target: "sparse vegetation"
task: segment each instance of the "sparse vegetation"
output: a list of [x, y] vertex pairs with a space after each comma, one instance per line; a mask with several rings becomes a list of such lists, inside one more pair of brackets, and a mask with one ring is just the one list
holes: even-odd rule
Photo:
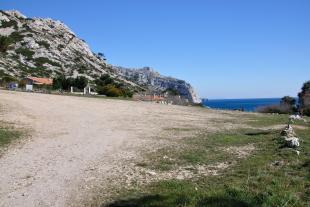
[[257, 108], [257, 110], [255, 111], [262, 113], [272, 113], [285, 114], [292, 113], [291, 108], [289, 106], [283, 105], [269, 105], [271, 106], [266, 106]]
[[11, 43], [12, 42], [10, 38], [5, 36], [0, 36], [0, 53], [5, 53], [8, 49]]
[[14, 29], [18, 29], [17, 22], [15, 20], [11, 20], [9, 21], [1, 21], [1, 25], [0, 28], [14, 27]]
[[16, 43], [22, 41], [24, 37], [25, 36], [19, 33], [21, 32], [14, 32], [8, 37], [11, 38], [12, 42], [12, 43]]
[[57, 47], [58, 50], [60, 51], [64, 49], [65, 47], [65, 45], [61, 44], [60, 43]]
[[107, 74], [105, 74], [100, 77], [100, 78], [95, 80], [96, 86], [96, 90], [99, 94], [104, 95], [111, 97], [117, 97], [121, 96], [126, 97], [132, 97], [133, 93], [130, 89], [126, 88], [125, 86], [120, 83], [115, 82], [111, 76]]
[[[281, 148], [281, 144], [279, 141], [279, 133], [277, 130], [267, 131], [256, 129], [240, 129], [230, 132], [208, 135], [203, 133], [195, 137], [185, 139], [180, 145], [186, 144], [180, 149], [174, 148], [168, 151], [159, 151], [149, 155], [150, 162], [142, 165], [143, 167], [155, 169], [160, 165], [160, 169], [168, 170], [174, 167], [190, 164], [205, 164], [213, 161], [212, 157], [217, 161], [236, 162], [232, 166], [227, 169], [221, 170], [217, 176], [199, 176], [195, 179], [179, 180], [174, 179], [161, 181], [150, 184], [139, 189], [134, 189], [120, 193], [115, 202], [103, 206], [106, 207], [116, 207], [135, 206], [139, 207], [158, 206], [183, 206], [238, 207], [242, 206], [246, 207], [293, 206], [307, 206], [309, 202], [309, 188], [310, 182], [309, 178], [310, 166], [309, 152], [310, 148], [309, 137], [310, 127], [297, 131], [303, 142], [300, 155], [298, 156], [295, 151], [287, 148]], [[228, 155], [220, 149], [232, 146], [241, 146], [253, 143], [255, 150], [249, 157], [242, 159], [237, 159], [232, 155]], [[265, 116], [259, 116], [258, 124], [253, 118], [249, 124], [257, 126], [261, 126], [263, 121], [277, 125], [286, 123], [282, 117], [276, 119], [272, 116]], [[173, 161], [167, 162], [162, 158], [164, 154], [172, 158]]]
[[35, 52], [27, 48], [22, 48], [22, 47], [15, 50], [17, 51], [14, 51], [18, 54], [20, 54], [26, 57], [27, 60], [29, 60], [33, 59], [33, 54], [34, 56]]
[[34, 60], [34, 61], [37, 67], [41, 67], [46, 63], [47, 63], [53, 66], [60, 67], [62, 66], [60, 64], [49, 59], [45, 57], [40, 57], [35, 59]]
[[6, 146], [8, 144], [12, 141], [20, 137], [21, 135], [21, 133], [19, 131], [15, 130], [12, 128], [10, 128], [4, 125], [4, 123], [0, 122], [0, 147]]
[[260, 107], [256, 110], [261, 113], [270, 113], [287, 114], [291, 114], [295, 112], [297, 112], [296, 101], [296, 99], [292, 97], [288, 96], [284, 96], [281, 100], [279, 105], [273, 105], [261, 107]]
[[41, 46], [46, 47], [44, 48], [48, 49], [50, 48], [50, 44], [46, 41], [37, 41], [37, 43]]

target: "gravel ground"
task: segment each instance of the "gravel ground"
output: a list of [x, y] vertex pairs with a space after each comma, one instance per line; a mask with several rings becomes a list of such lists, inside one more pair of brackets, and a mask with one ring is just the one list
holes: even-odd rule
[[89, 200], [95, 198], [98, 192], [108, 198], [114, 192], [110, 192], [108, 186], [117, 185], [117, 177], [124, 181], [124, 176], [131, 176], [135, 178], [135, 174], [126, 174], [128, 166], [133, 166], [134, 161], [140, 158], [142, 151], [153, 150], [167, 143], [164, 138], [169, 137], [175, 139], [175, 134], [169, 134], [169, 128], [201, 128], [212, 131], [232, 128], [235, 125], [226, 123], [222, 125], [220, 120], [230, 120], [229, 113], [209, 110], [196, 107], [188, 107], [165, 105], [152, 103], [128, 101], [99, 98], [90, 98], [15, 92], [0, 90], [0, 121], [14, 123], [16, 127], [26, 129], [31, 137], [23, 139], [22, 143], [13, 144], [0, 158], [0, 206], [10, 207], [31, 206], [87, 206], [95, 201]]

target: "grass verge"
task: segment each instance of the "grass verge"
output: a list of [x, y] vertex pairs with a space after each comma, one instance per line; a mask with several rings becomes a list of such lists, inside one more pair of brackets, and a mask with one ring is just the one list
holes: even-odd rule
[[[181, 180], [173, 179], [156, 182], [140, 188], [129, 191], [125, 191], [116, 197], [113, 203], [102, 205], [106, 207], [145, 207], [186, 206], [190, 207], [195, 206], [227, 207], [286, 206], [308, 206], [310, 195], [310, 136], [310, 128], [307, 124], [301, 123], [295, 123], [295, 125], [306, 126], [295, 130], [297, 134], [301, 139], [300, 156], [294, 150], [287, 148], [283, 148], [279, 139], [279, 130], [266, 131], [258, 128], [262, 127], [287, 123], [287, 117], [281, 116], [265, 116], [251, 117], [250, 124], [258, 129], [239, 129], [232, 132], [226, 132], [210, 135], [202, 134], [196, 137], [189, 139], [184, 139], [178, 148], [174, 147], [159, 150], [156, 154], [146, 156], [148, 160], [142, 166], [156, 170], [169, 170], [175, 167], [190, 164], [208, 164], [221, 161], [233, 161], [236, 163], [229, 168], [221, 171], [219, 175], [215, 176], [203, 176], [196, 179]], [[251, 155], [244, 159], [240, 159], [220, 149], [227, 147], [245, 146], [243, 145], [254, 144], [255, 150]], [[164, 155], [168, 155], [172, 158], [171, 160], [163, 159]]]

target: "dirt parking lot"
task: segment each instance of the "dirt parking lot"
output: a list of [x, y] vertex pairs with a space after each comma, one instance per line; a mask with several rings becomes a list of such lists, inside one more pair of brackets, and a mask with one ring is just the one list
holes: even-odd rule
[[[88, 199], [92, 198], [97, 190], [105, 191], [106, 197], [111, 193], [105, 186], [109, 185], [114, 178], [124, 176], [124, 166], [128, 166], [141, 156], [141, 152], [147, 150], [155, 150], [155, 148], [165, 144], [165, 138], [168, 128], [203, 128], [211, 131], [223, 127], [229, 128], [234, 126], [221, 124], [221, 120], [229, 119], [229, 113], [217, 112], [196, 107], [186, 107], [100, 98], [90, 98], [15, 92], [0, 90], [0, 120], [9, 123], [14, 123], [15, 127], [27, 131], [28, 136], [19, 143], [11, 145], [7, 151], [3, 153], [0, 159], [0, 206], [80, 206], [87, 205]], [[177, 136], [172, 134], [171, 138], [177, 138]]]

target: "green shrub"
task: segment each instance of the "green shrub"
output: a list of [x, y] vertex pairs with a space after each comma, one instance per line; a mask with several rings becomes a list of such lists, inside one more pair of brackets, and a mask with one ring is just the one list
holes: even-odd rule
[[10, 38], [5, 36], [0, 36], [0, 52], [3, 53], [4, 53], [8, 50], [9, 46], [11, 43], [12, 42]]
[[293, 113], [293, 109], [290, 106], [286, 105], [272, 105], [268, 106], [265, 106], [257, 108], [256, 111], [260, 113], [272, 113], [285, 114], [289, 114]]
[[65, 48], [65, 45], [59, 44], [57, 47], [58, 50], [60, 51]]
[[14, 32], [10, 34], [12, 35], [8, 36], [12, 39], [12, 43], [13, 41], [14, 43], [22, 41], [24, 37], [24, 35], [21, 35], [20, 32]]
[[18, 54], [20, 54], [26, 57], [28, 59], [26, 60], [31, 60], [33, 55], [35, 54], [35, 52], [30, 50], [31, 49], [25, 48], [19, 48], [14, 51]]
[[78, 67], [77, 71], [79, 72], [77, 73], [84, 74], [87, 72], [88, 68], [84, 65], [78, 65], [80, 66], [76, 66]]
[[114, 84], [114, 80], [109, 76], [111, 75], [105, 74], [103, 75], [101, 75], [99, 79], [95, 80], [95, 82], [97, 85], [101, 85], [101, 86], [110, 84]]
[[109, 85], [103, 86], [97, 86], [97, 90], [98, 94], [105, 95], [111, 97], [118, 97], [122, 95], [122, 94], [121, 90], [115, 87], [114, 85], [110, 84]]
[[10, 21], [3, 21], [1, 22], [1, 26], [0, 27], [3, 28], [12, 27], [13, 25], [14, 29], [18, 29], [17, 22], [13, 20]]
[[74, 87], [78, 88], [79, 89], [83, 89], [87, 86], [88, 82], [88, 79], [86, 77], [82, 76], [79, 76], [75, 78], [74, 83]]
[[113, 78], [108, 74], [105, 74], [100, 76], [100, 78], [95, 80], [96, 86], [97, 84], [96, 91], [99, 93], [97, 94], [105, 95], [111, 97], [121, 97], [119, 96], [127, 97], [131, 97], [133, 96], [133, 92], [127, 88], [125, 88], [124, 84], [115, 82]]
[[41, 67], [42, 66], [46, 63], [47, 63], [54, 66], [58, 67], [62, 67], [61, 66], [59, 63], [51, 61], [51, 60], [45, 57], [41, 57], [37, 58], [34, 60], [37, 67]]
[[88, 83], [88, 79], [86, 77], [80, 76], [79, 76], [75, 78], [69, 77], [68, 78], [63, 75], [61, 75], [59, 76], [54, 78], [53, 81], [53, 89], [56, 89], [69, 90], [71, 86], [74, 87], [75, 87], [81, 90], [85, 88], [86, 87]]
[[50, 48], [50, 44], [46, 41], [38, 41], [37, 43], [41, 46], [46, 47], [44, 48], [48, 49]]

